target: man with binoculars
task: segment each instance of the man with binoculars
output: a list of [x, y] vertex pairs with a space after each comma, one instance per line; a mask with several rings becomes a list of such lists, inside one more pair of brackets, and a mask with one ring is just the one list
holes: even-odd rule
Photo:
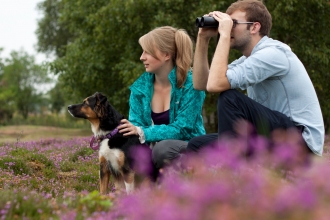
[[[203, 147], [208, 145], [224, 135], [237, 136], [237, 122], [243, 120], [251, 123], [256, 130], [271, 132], [278, 129], [287, 130], [293, 130], [301, 136], [301, 152], [308, 156], [310, 152], [322, 156], [324, 140], [324, 123], [318, 99], [312, 83], [305, 68], [301, 62], [291, 50], [289, 46], [279, 41], [269, 38], [272, 22], [272, 17], [262, 1], [254, 0], [241, 0], [232, 4], [225, 13], [218, 11], [213, 11], [201, 18], [197, 18], [196, 23], [199, 28], [193, 64], [193, 78], [194, 88], [198, 90], [206, 90], [213, 93], [220, 93], [217, 104], [218, 118], [218, 133], [201, 136], [191, 139], [188, 145], [188, 150], [197, 151]], [[208, 63], [208, 46], [210, 38], [220, 35], [210, 67]], [[244, 55], [228, 65], [229, 49], [236, 49]], [[247, 96], [240, 92], [235, 89], [247, 90]]]

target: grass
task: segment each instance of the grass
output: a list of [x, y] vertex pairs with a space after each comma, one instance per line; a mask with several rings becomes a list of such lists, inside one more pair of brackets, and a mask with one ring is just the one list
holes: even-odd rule
[[0, 143], [10, 143], [31, 141], [35, 141], [49, 139], [54, 139], [59, 138], [63, 140], [67, 140], [71, 138], [78, 137], [82, 137], [91, 136], [92, 134], [89, 126], [86, 126], [80, 129], [74, 128], [75, 129], [66, 128], [62, 128], [50, 126], [46, 126], [24, 125], [12, 125], [0, 127]]

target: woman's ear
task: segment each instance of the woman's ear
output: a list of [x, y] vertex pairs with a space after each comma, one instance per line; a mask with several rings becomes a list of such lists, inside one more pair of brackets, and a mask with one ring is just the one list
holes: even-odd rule
[[170, 54], [169, 53], [165, 53], [165, 56], [164, 57], [166, 61], [169, 60], [171, 60], [172, 59]]

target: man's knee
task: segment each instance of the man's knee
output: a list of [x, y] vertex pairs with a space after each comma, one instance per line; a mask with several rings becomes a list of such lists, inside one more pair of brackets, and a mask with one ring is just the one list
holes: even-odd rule
[[227, 90], [223, 92], [222, 91], [218, 97], [218, 106], [221, 105], [226, 105], [233, 102], [235, 100], [240, 96], [240, 92], [234, 89], [231, 89]]
[[187, 151], [188, 152], [197, 152], [202, 148], [215, 142], [218, 138], [218, 134], [217, 133], [213, 133], [211, 134], [210, 134], [199, 136], [193, 138], [188, 142]]

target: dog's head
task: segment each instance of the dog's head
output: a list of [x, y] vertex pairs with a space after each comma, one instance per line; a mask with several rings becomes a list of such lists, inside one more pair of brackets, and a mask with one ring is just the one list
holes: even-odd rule
[[80, 118], [87, 119], [92, 123], [99, 122], [100, 126], [107, 126], [107, 129], [114, 129], [111, 127], [116, 127], [120, 123], [120, 119], [125, 118], [113, 108], [108, 101], [106, 96], [101, 93], [97, 92], [95, 94], [84, 99], [82, 103], [78, 104], [69, 105], [68, 108], [69, 113], [74, 117]]

